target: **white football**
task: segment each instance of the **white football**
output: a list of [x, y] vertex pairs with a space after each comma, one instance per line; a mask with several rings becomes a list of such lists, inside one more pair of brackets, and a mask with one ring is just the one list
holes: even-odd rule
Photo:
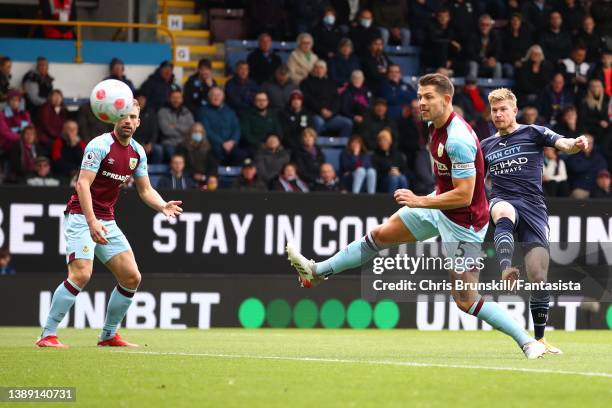
[[113, 124], [120, 120], [124, 116], [128, 115], [133, 105], [133, 95], [131, 89], [123, 82], [113, 79], [107, 79], [97, 84], [92, 91], [90, 97], [90, 105], [93, 112], [97, 118], [104, 122]]

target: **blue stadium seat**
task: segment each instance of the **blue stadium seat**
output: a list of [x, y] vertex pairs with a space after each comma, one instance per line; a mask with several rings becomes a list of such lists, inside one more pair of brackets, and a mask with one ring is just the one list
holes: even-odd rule
[[167, 174], [169, 171], [169, 166], [166, 164], [149, 164], [148, 166], [148, 170], [149, 174], [159, 174], [157, 175]]
[[239, 175], [241, 170], [241, 166], [219, 166], [217, 172], [218, 170], [218, 175], [221, 177], [234, 177]]
[[345, 147], [348, 142], [348, 138], [344, 137], [329, 137], [321, 136], [317, 138], [317, 145], [321, 146], [338, 147]]
[[151, 174], [149, 177], [151, 185], [156, 189], [162, 176], [158, 174]]
[[333, 165], [333, 166], [338, 174], [340, 170], [340, 156], [343, 150], [342, 148], [334, 147], [323, 147], [322, 150], [323, 153], [327, 162]]
[[[239, 60], [246, 60], [249, 53], [258, 47], [258, 44], [256, 40], [226, 40], [224, 43], [226, 71], [228, 73], [232, 73], [235, 65]], [[284, 63], [286, 63], [290, 53], [296, 46], [295, 42], [276, 41], [272, 43], [272, 47], [280, 57]]]
[[392, 61], [400, 66], [403, 75], [415, 75], [419, 73], [420, 67], [420, 47], [414, 47], [388, 46], [385, 47], [385, 51], [389, 56]]

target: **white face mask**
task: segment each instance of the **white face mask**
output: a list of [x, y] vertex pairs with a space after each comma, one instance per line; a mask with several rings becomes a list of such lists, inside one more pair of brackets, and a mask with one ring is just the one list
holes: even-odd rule
[[324, 23], [329, 24], [327, 25], [332, 25], [334, 24], [336, 19], [335, 16], [330, 14], [331, 15], [325, 15], [323, 19]]
[[372, 20], [370, 19], [360, 19], [360, 24], [365, 28], [369, 28], [371, 26], [372, 22]]

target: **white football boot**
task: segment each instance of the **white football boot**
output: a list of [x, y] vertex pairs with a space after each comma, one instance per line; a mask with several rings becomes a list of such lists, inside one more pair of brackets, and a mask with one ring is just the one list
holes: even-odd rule
[[529, 359], [534, 359], [541, 358], [547, 351], [546, 346], [540, 342], [535, 340], [523, 345], [522, 349], [525, 355]]

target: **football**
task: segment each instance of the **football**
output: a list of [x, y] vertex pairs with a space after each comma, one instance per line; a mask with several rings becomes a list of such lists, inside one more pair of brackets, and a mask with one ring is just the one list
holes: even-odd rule
[[106, 123], [115, 123], [130, 112], [133, 105], [133, 95], [131, 89], [123, 82], [113, 79], [107, 79], [97, 84], [93, 89], [90, 96], [90, 106], [95, 116], [100, 120]]

